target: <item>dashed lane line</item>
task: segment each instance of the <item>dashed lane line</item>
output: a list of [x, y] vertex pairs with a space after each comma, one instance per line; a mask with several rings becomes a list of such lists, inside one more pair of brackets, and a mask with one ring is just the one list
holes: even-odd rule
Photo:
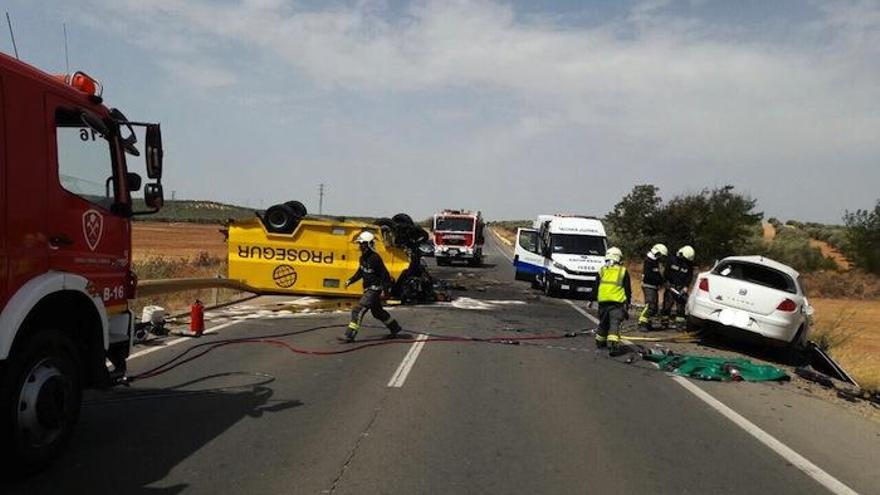
[[419, 334], [388, 383], [386, 387], [401, 388], [404, 384], [406, 379], [423, 348], [428, 337], [426, 334]]

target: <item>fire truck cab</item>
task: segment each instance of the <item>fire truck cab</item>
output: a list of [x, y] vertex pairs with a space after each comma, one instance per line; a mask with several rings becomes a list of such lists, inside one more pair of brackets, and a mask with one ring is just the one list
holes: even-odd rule
[[482, 262], [484, 239], [484, 226], [482, 217], [479, 211], [475, 213], [464, 210], [445, 210], [433, 216], [434, 255], [438, 265], [448, 265], [455, 260], [467, 261], [471, 266], [480, 266]]
[[[135, 294], [136, 278], [131, 269], [131, 216], [155, 212], [163, 205], [161, 135], [159, 125], [128, 121], [120, 111], [103, 105], [101, 83], [81, 72], [64, 76], [54, 76], [0, 53], [0, 267], [0, 469], [11, 471], [37, 467], [49, 461], [65, 446], [78, 416], [83, 388], [111, 385], [124, 374], [131, 341], [132, 316], [127, 303]], [[133, 126], [144, 127], [146, 176], [153, 181], [142, 186], [142, 176], [128, 170], [125, 155], [140, 156]], [[143, 189], [142, 211], [136, 211], [131, 194]]]

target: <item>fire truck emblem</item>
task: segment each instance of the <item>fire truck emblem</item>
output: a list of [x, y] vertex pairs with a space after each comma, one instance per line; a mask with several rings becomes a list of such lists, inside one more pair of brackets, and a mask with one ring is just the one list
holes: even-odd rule
[[91, 251], [94, 251], [100, 242], [103, 232], [103, 216], [95, 210], [91, 209], [84, 212], [82, 217], [83, 225], [83, 231], [86, 242]]

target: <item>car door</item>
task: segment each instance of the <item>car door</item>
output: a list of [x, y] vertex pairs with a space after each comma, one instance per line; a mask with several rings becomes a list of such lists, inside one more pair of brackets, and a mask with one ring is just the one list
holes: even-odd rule
[[107, 138], [83, 123], [81, 110], [75, 103], [50, 95], [47, 99], [47, 110], [49, 172], [47, 176], [49, 263], [52, 270], [80, 274], [88, 279], [91, 293], [101, 298], [108, 309], [122, 308], [128, 301], [127, 276], [129, 268], [130, 236], [128, 218], [118, 207], [129, 202], [122, 170], [125, 165], [118, 162], [125, 159], [112, 155], [117, 148], [112, 146]]
[[535, 280], [536, 275], [543, 273], [545, 270], [545, 258], [540, 252], [538, 231], [531, 229], [519, 228], [517, 232], [517, 236], [515, 245], [513, 262], [516, 272], [515, 276], [516, 280], [521, 280], [530, 281]]

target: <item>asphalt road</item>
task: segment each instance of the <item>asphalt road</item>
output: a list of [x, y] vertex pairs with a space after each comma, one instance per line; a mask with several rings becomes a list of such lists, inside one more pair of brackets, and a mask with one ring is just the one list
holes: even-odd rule
[[[66, 454], [44, 473], [0, 489], [3, 494], [179, 494], [283, 494], [696, 493], [880, 493], [880, 425], [836, 405], [798, 394], [784, 384], [683, 384], [643, 363], [628, 365], [595, 351], [589, 338], [581, 337], [519, 345], [472, 343], [418, 343], [419, 333], [410, 333], [412, 338], [345, 354], [321, 356], [295, 354], [277, 346], [253, 344], [225, 346], [159, 376], [126, 387], [88, 395], [78, 429]], [[594, 323], [563, 300], [538, 297], [523, 283], [513, 282], [511, 265], [493, 241], [485, 268], [437, 268], [434, 273], [461, 286], [456, 303], [391, 310], [407, 330], [466, 336], [525, 336], [592, 328]], [[267, 308], [250, 318], [237, 320], [212, 335], [164, 347], [130, 360], [132, 374], [148, 370], [196, 344], [231, 338], [297, 332], [279, 339], [301, 348], [335, 350], [352, 348], [337, 341], [348, 316], [343, 313], [290, 315]], [[381, 337], [383, 328], [365, 329], [361, 339]], [[258, 301], [252, 301], [238, 315], [247, 314]], [[330, 329], [307, 331], [322, 325], [339, 325]]]

